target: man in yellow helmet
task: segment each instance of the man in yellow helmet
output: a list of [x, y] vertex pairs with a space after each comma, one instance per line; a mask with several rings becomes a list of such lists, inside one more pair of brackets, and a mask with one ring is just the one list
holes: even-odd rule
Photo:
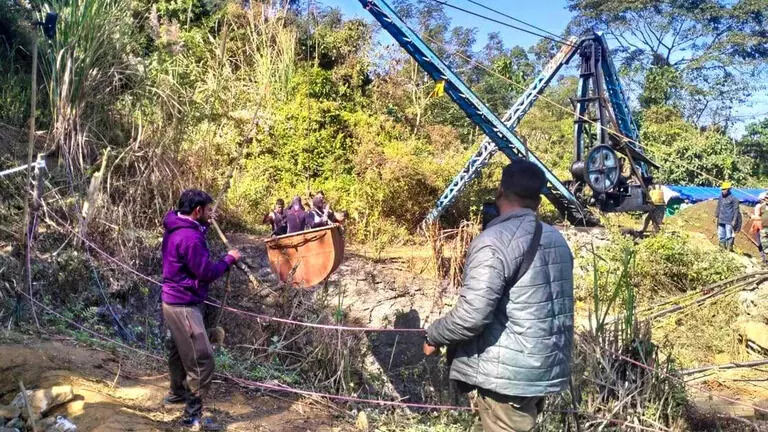
[[731, 193], [731, 182], [724, 182], [721, 186], [721, 196], [718, 200], [715, 216], [717, 223], [717, 227], [720, 246], [732, 252], [735, 238], [735, 233], [740, 229], [741, 221], [741, 217], [738, 199]]
[[651, 185], [648, 191], [650, 200], [653, 207], [646, 216], [641, 232], [644, 234], [647, 230], [650, 224], [652, 223], [654, 228], [654, 232], [659, 232], [666, 212], [666, 204], [661, 186], [654, 183], [652, 178], [648, 181]]

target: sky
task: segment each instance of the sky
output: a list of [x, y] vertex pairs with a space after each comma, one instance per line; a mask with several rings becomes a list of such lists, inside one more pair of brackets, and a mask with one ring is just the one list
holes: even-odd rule
[[[477, 0], [485, 5], [532, 24], [556, 34], [561, 34], [573, 16], [566, 6], [566, 0]], [[474, 27], [478, 29], [476, 50], [484, 45], [490, 32], [499, 32], [507, 47], [519, 45], [527, 48], [538, 41], [538, 37], [513, 29], [446, 7], [445, 12], [451, 18], [453, 26]], [[741, 121], [730, 130], [732, 136], [737, 137], [742, 136], [746, 124], [768, 117], [768, 88], [754, 95], [744, 104], [735, 109], [734, 114]], [[357, 17], [370, 22], [374, 20], [363, 8], [359, 0], [316, 0], [317, 3], [327, 7], [339, 7], [346, 18]], [[486, 15], [493, 16], [491, 12], [484, 10], [464, 0], [444, 0], [450, 3]], [[379, 35], [382, 43], [388, 44], [396, 42], [383, 30]], [[496, 16], [501, 21], [510, 22], [507, 18]]]
[[[482, 0], [483, 4], [557, 34], [561, 33], [567, 25], [572, 15], [566, 8], [566, 0], [542, 0], [534, 1], [512, 0]], [[445, 8], [445, 12], [452, 20], [453, 26], [474, 27], [479, 29], [477, 37], [479, 45], [483, 45], [489, 32], [499, 32], [504, 40], [507, 47], [518, 45], [527, 47], [538, 41], [538, 37], [475, 17], [450, 8]], [[363, 8], [358, 0], [318, 0], [319, 3], [329, 7], [339, 7], [346, 17], [358, 17], [372, 22], [372, 17]], [[492, 14], [464, 0], [452, 0], [447, 2], [485, 15]], [[500, 21], [509, 21], [505, 18], [497, 16]], [[387, 42], [395, 42], [390, 38], [386, 38]]]

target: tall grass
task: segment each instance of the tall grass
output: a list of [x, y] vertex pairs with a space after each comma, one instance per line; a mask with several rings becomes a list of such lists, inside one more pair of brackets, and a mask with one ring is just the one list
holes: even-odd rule
[[125, 85], [127, 77], [135, 68], [132, 64], [130, 54], [134, 33], [129, 0], [53, 0], [42, 9], [41, 18], [47, 11], [56, 11], [59, 15], [56, 38], [51, 41], [41, 41], [42, 65], [45, 75], [53, 122], [52, 131], [52, 143], [58, 149], [70, 172], [76, 177], [82, 175], [96, 156], [93, 143], [98, 140], [99, 132], [94, 130], [96, 122], [105, 117], [93, 114], [102, 112], [103, 104], [111, 104], [114, 100], [116, 92]]
[[[614, 345], [631, 340], [636, 330], [635, 314], [636, 306], [636, 299], [635, 290], [631, 280], [631, 273], [634, 265], [636, 252], [633, 248], [629, 247], [622, 248], [616, 267], [608, 270], [616, 276], [608, 279], [608, 283], [601, 283], [600, 267], [597, 262], [598, 256], [592, 247], [593, 265], [593, 280], [592, 301], [594, 309], [594, 322], [590, 321], [594, 335], [605, 342], [605, 337], [609, 335], [621, 338], [615, 341]], [[613, 332], [606, 331], [606, 322], [617, 322], [621, 324], [617, 331]], [[607, 292], [603, 292], [600, 286], [607, 286]]]
[[[680, 383], [663, 374], [650, 372], [645, 368], [629, 362], [626, 358], [671, 375], [675, 374], [675, 363], [670, 357], [661, 355], [658, 346], [652, 342], [649, 324], [637, 321], [635, 288], [630, 277], [635, 265], [635, 250], [629, 246], [624, 246], [616, 261], [604, 263], [608, 268], [601, 272], [598, 260], [603, 260], [592, 250], [593, 259], [592, 278], [593, 282], [592, 303], [594, 310], [590, 312], [590, 328], [585, 331], [578, 331], [574, 341], [571, 391], [552, 401], [553, 411], [571, 413], [547, 415], [541, 427], [543, 431], [576, 430], [580, 431], [601, 430], [615, 425], [596, 418], [609, 418], [652, 429], [675, 428], [681, 424], [686, 400], [685, 391]], [[633, 427], [626, 425], [621, 430]]]

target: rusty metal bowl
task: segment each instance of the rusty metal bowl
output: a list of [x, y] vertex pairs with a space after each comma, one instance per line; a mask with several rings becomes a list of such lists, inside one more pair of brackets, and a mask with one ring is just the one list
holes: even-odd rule
[[319, 228], [271, 238], [265, 241], [266, 248], [271, 268], [283, 283], [289, 284], [295, 287], [309, 288], [326, 280], [339, 266], [343, 260], [344, 250], [344, 241], [340, 225], [336, 224], [331, 226]]

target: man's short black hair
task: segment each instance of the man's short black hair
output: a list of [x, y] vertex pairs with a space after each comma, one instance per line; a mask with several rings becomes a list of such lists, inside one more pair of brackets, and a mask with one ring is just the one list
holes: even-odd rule
[[277, 199], [276, 201], [276, 205], [280, 206], [284, 206], [285, 204], [283, 199]]
[[536, 165], [529, 161], [521, 159], [516, 159], [509, 164], [503, 169], [501, 181], [501, 188], [505, 196], [510, 199], [522, 200], [537, 206], [540, 199], [540, 195], [546, 186], [546, 179], [542, 170]]
[[179, 214], [186, 215], [190, 215], [197, 207], [209, 205], [213, 202], [213, 198], [205, 192], [195, 189], [189, 189], [184, 191], [183, 191], [178, 201], [176, 209]]

